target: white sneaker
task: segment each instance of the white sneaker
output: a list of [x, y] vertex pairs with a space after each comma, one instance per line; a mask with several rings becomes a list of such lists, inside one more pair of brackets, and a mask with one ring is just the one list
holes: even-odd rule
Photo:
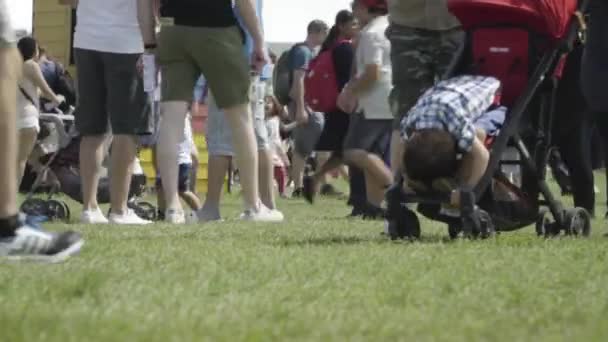
[[109, 218], [109, 222], [113, 224], [122, 225], [147, 225], [152, 223], [151, 221], [145, 220], [136, 215], [134, 211], [128, 208], [125, 213], [121, 215], [110, 213]]
[[14, 237], [0, 239], [0, 260], [17, 261], [33, 261], [55, 263], [61, 262], [80, 252], [84, 242], [80, 235], [74, 232], [49, 233], [41, 230], [36, 227], [26, 225], [16, 230]]
[[262, 222], [270, 222], [274, 223], [283, 222], [284, 218], [283, 214], [277, 210], [273, 210], [269, 209], [263, 205], [259, 205], [261, 206], [256, 210], [252, 209], [247, 210], [240, 215], [240, 219], [245, 221]]
[[109, 222], [100, 209], [101, 208], [95, 208], [97, 209], [89, 210], [84, 210], [81, 215], [80, 221], [84, 224], [108, 224]]
[[174, 209], [168, 209], [165, 213], [165, 222], [172, 224], [185, 224], [186, 220], [185, 219], [185, 215], [183, 211], [179, 211]]

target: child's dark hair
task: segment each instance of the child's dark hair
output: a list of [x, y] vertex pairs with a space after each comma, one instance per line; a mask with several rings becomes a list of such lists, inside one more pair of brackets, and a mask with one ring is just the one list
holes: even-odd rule
[[408, 178], [418, 181], [427, 182], [440, 178], [452, 177], [456, 171], [457, 167], [457, 148], [455, 139], [446, 131], [437, 129], [428, 129], [415, 132], [407, 142], [407, 146], [403, 158], [403, 165]]
[[341, 10], [336, 16], [334, 25], [331, 28], [327, 37], [321, 47], [321, 52], [327, 51], [333, 47], [337, 40], [340, 35], [340, 26], [351, 22], [355, 20], [353, 13], [347, 10]]
[[33, 59], [38, 51], [38, 44], [36, 40], [32, 37], [24, 37], [19, 40], [17, 44], [18, 49], [20, 52], [24, 61], [29, 61], [27, 60]]

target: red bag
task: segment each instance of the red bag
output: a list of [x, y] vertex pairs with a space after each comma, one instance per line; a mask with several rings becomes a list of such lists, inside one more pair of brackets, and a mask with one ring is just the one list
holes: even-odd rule
[[[321, 53], [310, 62], [306, 77], [304, 82], [305, 92], [305, 102], [315, 112], [329, 113], [338, 110], [337, 101], [339, 94], [338, 83], [333, 58], [333, 48]], [[341, 41], [337, 45], [347, 41]]]

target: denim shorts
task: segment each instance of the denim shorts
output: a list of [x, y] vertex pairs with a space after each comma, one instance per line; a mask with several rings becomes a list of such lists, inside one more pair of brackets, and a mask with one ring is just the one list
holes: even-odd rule
[[[219, 109], [211, 92], [210, 91], [208, 99], [208, 108], [207, 131], [206, 135], [208, 154], [212, 156], [234, 156], [234, 150], [232, 144], [232, 133], [228, 122], [223, 111]], [[269, 148], [269, 137], [265, 121], [264, 97], [265, 93], [265, 83], [257, 80], [252, 82], [250, 98], [251, 108], [253, 118], [254, 130], [256, 138], [258, 150], [265, 150]]]

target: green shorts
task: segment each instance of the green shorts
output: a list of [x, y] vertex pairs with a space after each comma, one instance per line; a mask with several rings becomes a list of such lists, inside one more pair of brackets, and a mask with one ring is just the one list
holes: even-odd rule
[[249, 103], [249, 86], [250, 82], [249, 65], [244, 52], [242, 37], [237, 27], [221, 28], [213, 28], [164, 25], [161, 30], [157, 55], [161, 67], [162, 83], [162, 95], [163, 101], [192, 101], [194, 85], [202, 73], [207, 81], [219, 108], [224, 109]]

